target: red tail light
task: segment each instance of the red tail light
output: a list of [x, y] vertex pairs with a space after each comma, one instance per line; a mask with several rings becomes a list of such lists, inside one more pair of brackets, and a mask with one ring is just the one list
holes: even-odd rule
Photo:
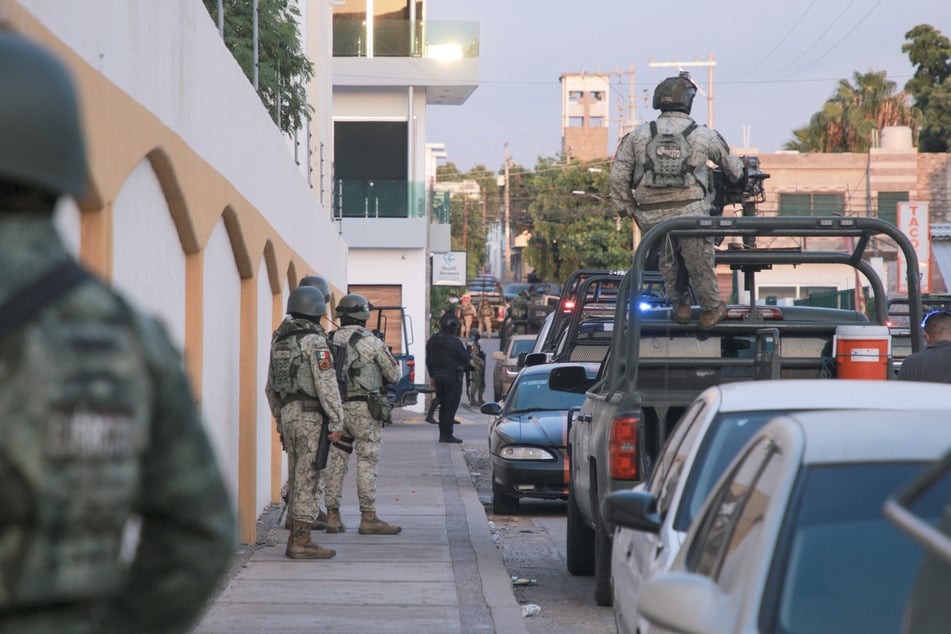
[[576, 304], [573, 300], [566, 300], [563, 305], [563, 311], [565, 312], [569, 312], [573, 310]]
[[416, 360], [412, 359], [407, 360], [407, 365], [409, 369], [409, 383], [415, 383], [415, 361]]
[[629, 480], [637, 480], [637, 431], [638, 417], [617, 417], [612, 422], [609, 445], [609, 455], [610, 475], [612, 479]]

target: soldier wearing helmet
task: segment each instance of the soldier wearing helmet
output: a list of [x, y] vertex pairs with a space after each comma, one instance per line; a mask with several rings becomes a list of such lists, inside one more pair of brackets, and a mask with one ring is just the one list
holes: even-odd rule
[[[689, 116], [697, 89], [686, 71], [677, 76], [666, 78], [655, 88], [652, 107], [662, 112], [656, 120], [640, 125], [622, 139], [615, 155], [610, 177], [611, 195], [619, 214], [632, 217], [643, 232], [664, 220], [675, 217], [708, 215], [715, 194], [713, 176], [707, 165], [708, 160], [720, 168], [734, 184], [745, 178], [744, 164], [740, 158], [731, 154], [728, 145], [719, 133], [705, 126], [700, 126]], [[689, 323], [693, 315], [686, 284], [677, 280], [682, 267], [689, 278], [698, 297], [701, 310], [699, 325], [705, 329], [711, 328], [725, 316], [725, 305], [721, 299], [716, 275], [713, 238], [673, 238], [664, 245], [658, 263], [673, 309], [673, 319], [679, 323]]]
[[[110, 287], [84, 270], [68, 252], [53, 223], [53, 210], [60, 196], [82, 197], [88, 179], [77, 94], [67, 68], [49, 52], [20, 35], [0, 29], [0, 347], [4, 378], [0, 385], [0, 474], [0, 507], [2, 515], [0, 630], [12, 632], [190, 632], [231, 560], [237, 529], [229, 495], [196, 408], [180, 356], [157, 321], [139, 312]], [[129, 531], [137, 521], [141, 531]]]
[[450, 443], [462, 443], [461, 439], [453, 435], [453, 425], [463, 390], [463, 376], [470, 363], [470, 356], [459, 337], [460, 323], [458, 318], [455, 314], [447, 312], [440, 319], [440, 330], [426, 342], [426, 364], [431, 383], [435, 390], [435, 397], [439, 403], [439, 442]]
[[346, 396], [344, 406], [344, 435], [340, 442], [335, 443], [331, 451], [324, 484], [327, 509], [327, 533], [345, 532], [339, 510], [344, 478], [347, 472], [350, 453], [355, 450], [357, 457], [357, 490], [361, 519], [358, 532], [362, 534], [392, 535], [401, 532], [401, 527], [384, 521], [376, 515], [376, 478], [382, 438], [382, 424], [389, 416], [389, 404], [383, 388], [386, 383], [397, 383], [401, 377], [400, 366], [384, 342], [365, 327], [372, 307], [364, 296], [357, 294], [348, 294], [341, 299], [335, 311], [342, 326], [333, 332], [331, 339], [337, 354], [343, 356], [342, 367], [346, 384]]
[[321, 547], [312, 541], [311, 531], [319, 515], [317, 456], [321, 435], [326, 434], [331, 441], [339, 441], [343, 428], [343, 409], [333, 359], [325, 332], [320, 322], [326, 311], [325, 294], [311, 286], [299, 286], [289, 295], [287, 306], [288, 319], [282, 322], [272, 337], [269, 367], [265, 393], [288, 459], [288, 519], [290, 532], [285, 553], [287, 557], [297, 559], [327, 559], [335, 556], [335, 551]]

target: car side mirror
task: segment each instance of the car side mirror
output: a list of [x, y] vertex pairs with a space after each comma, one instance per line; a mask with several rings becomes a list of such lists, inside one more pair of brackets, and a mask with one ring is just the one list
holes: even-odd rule
[[657, 500], [652, 494], [643, 490], [620, 490], [607, 495], [602, 505], [602, 516], [610, 526], [619, 526], [630, 529], [652, 533], [658, 533], [661, 525], [661, 519], [657, 507]]
[[555, 391], [583, 394], [593, 385], [594, 380], [588, 378], [586, 368], [580, 365], [567, 365], [560, 367], [554, 368], [549, 375], [549, 388]]
[[547, 358], [545, 353], [539, 352], [529, 352], [531, 353], [526, 353], [522, 364], [526, 367], [529, 367], [537, 365], [541, 365], [547, 362]]
[[496, 402], [488, 402], [483, 404], [480, 408], [481, 413], [493, 416], [498, 416], [501, 411], [500, 405]]

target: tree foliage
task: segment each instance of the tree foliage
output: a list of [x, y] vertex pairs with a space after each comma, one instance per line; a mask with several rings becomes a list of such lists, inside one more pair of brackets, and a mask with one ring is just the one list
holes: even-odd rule
[[922, 23], [905, 34], [906, 42], [902, 47], [902, 52], [907, 53], [912, 64], [916, 66], [914, 76], [905, 85], [905, 89], [914, 99], [914, 106], [924, 115], [919, 136], [919, 149], [924, 152], [947, 152], [951, 141], [951, 41], [932, 26]]
[[[315, 68], [302, 50], [299, 27], [300, 11], [292, 0], [258, 0], [258, 94], [269, 114], [283, 132], [288, 133], [300, 128], [314, 110], [307, 102], [306, 84], [313, 76]], [[253, 80], [253, 0], [224, 0], [224, 41], [249, 80]], [[217, 24], [217, 0], [204, 0], [205, 7]]]
[[581, 162], [576, 160], [565, 164], [550, 158], [540, 158], [531, 179], [533, 198], [527, 208], [532, 228], [532, 236], [524, 256], [542, 279], [561, 281], [576, 269], [584, 268], [626, 269], [630, 266], [632, 253], [632, 227], [630, 219], [619, 220], [609, 198], [609, 166], [607, 160]]
[[832, 97], [826, 101], [821, 110], [812, 116], [808, 125], [793, 132], [795, 139], [785, 144], [785, 149], [807, 152], [866, 152], [871, 146], [874, 133], [887, 126], [910, 126], [914, 134], [917, 130], [921, 119], [921, 112], [908, 104], [908, 97], [903, 93], [896, 93], [896, 84], [886, 78], [886, 71], [870, 71], [863, 74], [855, 72], [852, 81], [841, 79]]

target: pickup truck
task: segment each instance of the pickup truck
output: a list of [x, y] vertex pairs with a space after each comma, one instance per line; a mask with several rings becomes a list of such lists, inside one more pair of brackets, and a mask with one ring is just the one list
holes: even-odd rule
[[[401, 379], [396, 384], [386, 384], [385, 389], [388, 400], [393, 407], [401, 407], [417, 404], [418, 394], [432, 392], [433, 388], [426, 384], [415, 384], [415, 357], [410, 351], [410, 347], [413, 343], [412, 334], [411, 319], [402, 306], [381, 306], [371, 305], [371, 318], [367, 322], [366, 327], [385, 342], [401, 366]], [[392, 421], [384, 421], [385, 425]]]
[[[632, 487], [649, 476], [655, 460], [687, 404], [707, 386], [730, 381], [835, 376], [833, 341], [839, 325], [872, 325], [865, 314], [850, 310], [797, 306], [765, 306], [756, 302], [755, 290], [750, 292], [749, 304], [729, 305], [725, 319], [708, 332], [698, 330], [699, 307], [694, 306], [694, 320], [688, 324], [673, 323], [668, 306], [642, 306], [639, 300], [648, 255], [668, 236], [743, 236], [745, 248], [717, 250], [717, 261], [744, 275], [746, 289], [755, 289], [755, 273], [767, 268], [815, 263], [851, 266], [866, 278], [876, 302], [872, 313], [884, 324], [886, 292], [873, 267], [861, 258], [872, 237], [883, 234], [897, 244], [907, 260], [911, 341], [915, 351], [920, 345], [921, 302], [917, 259], [909, 239], [892, 224], [872, 218], [820, 217], [698, 217], [670, 219], [646, 232], [634, 255], [632, 267], [625, 275], [619, 289], [609, 349], [593, 386], [579, 366], [565, 366], [550, 374], [550, 388], [565, 391], [586, 391], [584, 405], [568, 414], [569, 487], [566, 530], [566, 564], [571, 575], [595, 575], [595, 600], [603, 606], [611, 603], [610, 571], [612, 530], [601, 518], [601, 502], [613, 491]], [[809, 251], [756, 247], [756, 238], [800, 237], [852, 237], [853, 251]]]

